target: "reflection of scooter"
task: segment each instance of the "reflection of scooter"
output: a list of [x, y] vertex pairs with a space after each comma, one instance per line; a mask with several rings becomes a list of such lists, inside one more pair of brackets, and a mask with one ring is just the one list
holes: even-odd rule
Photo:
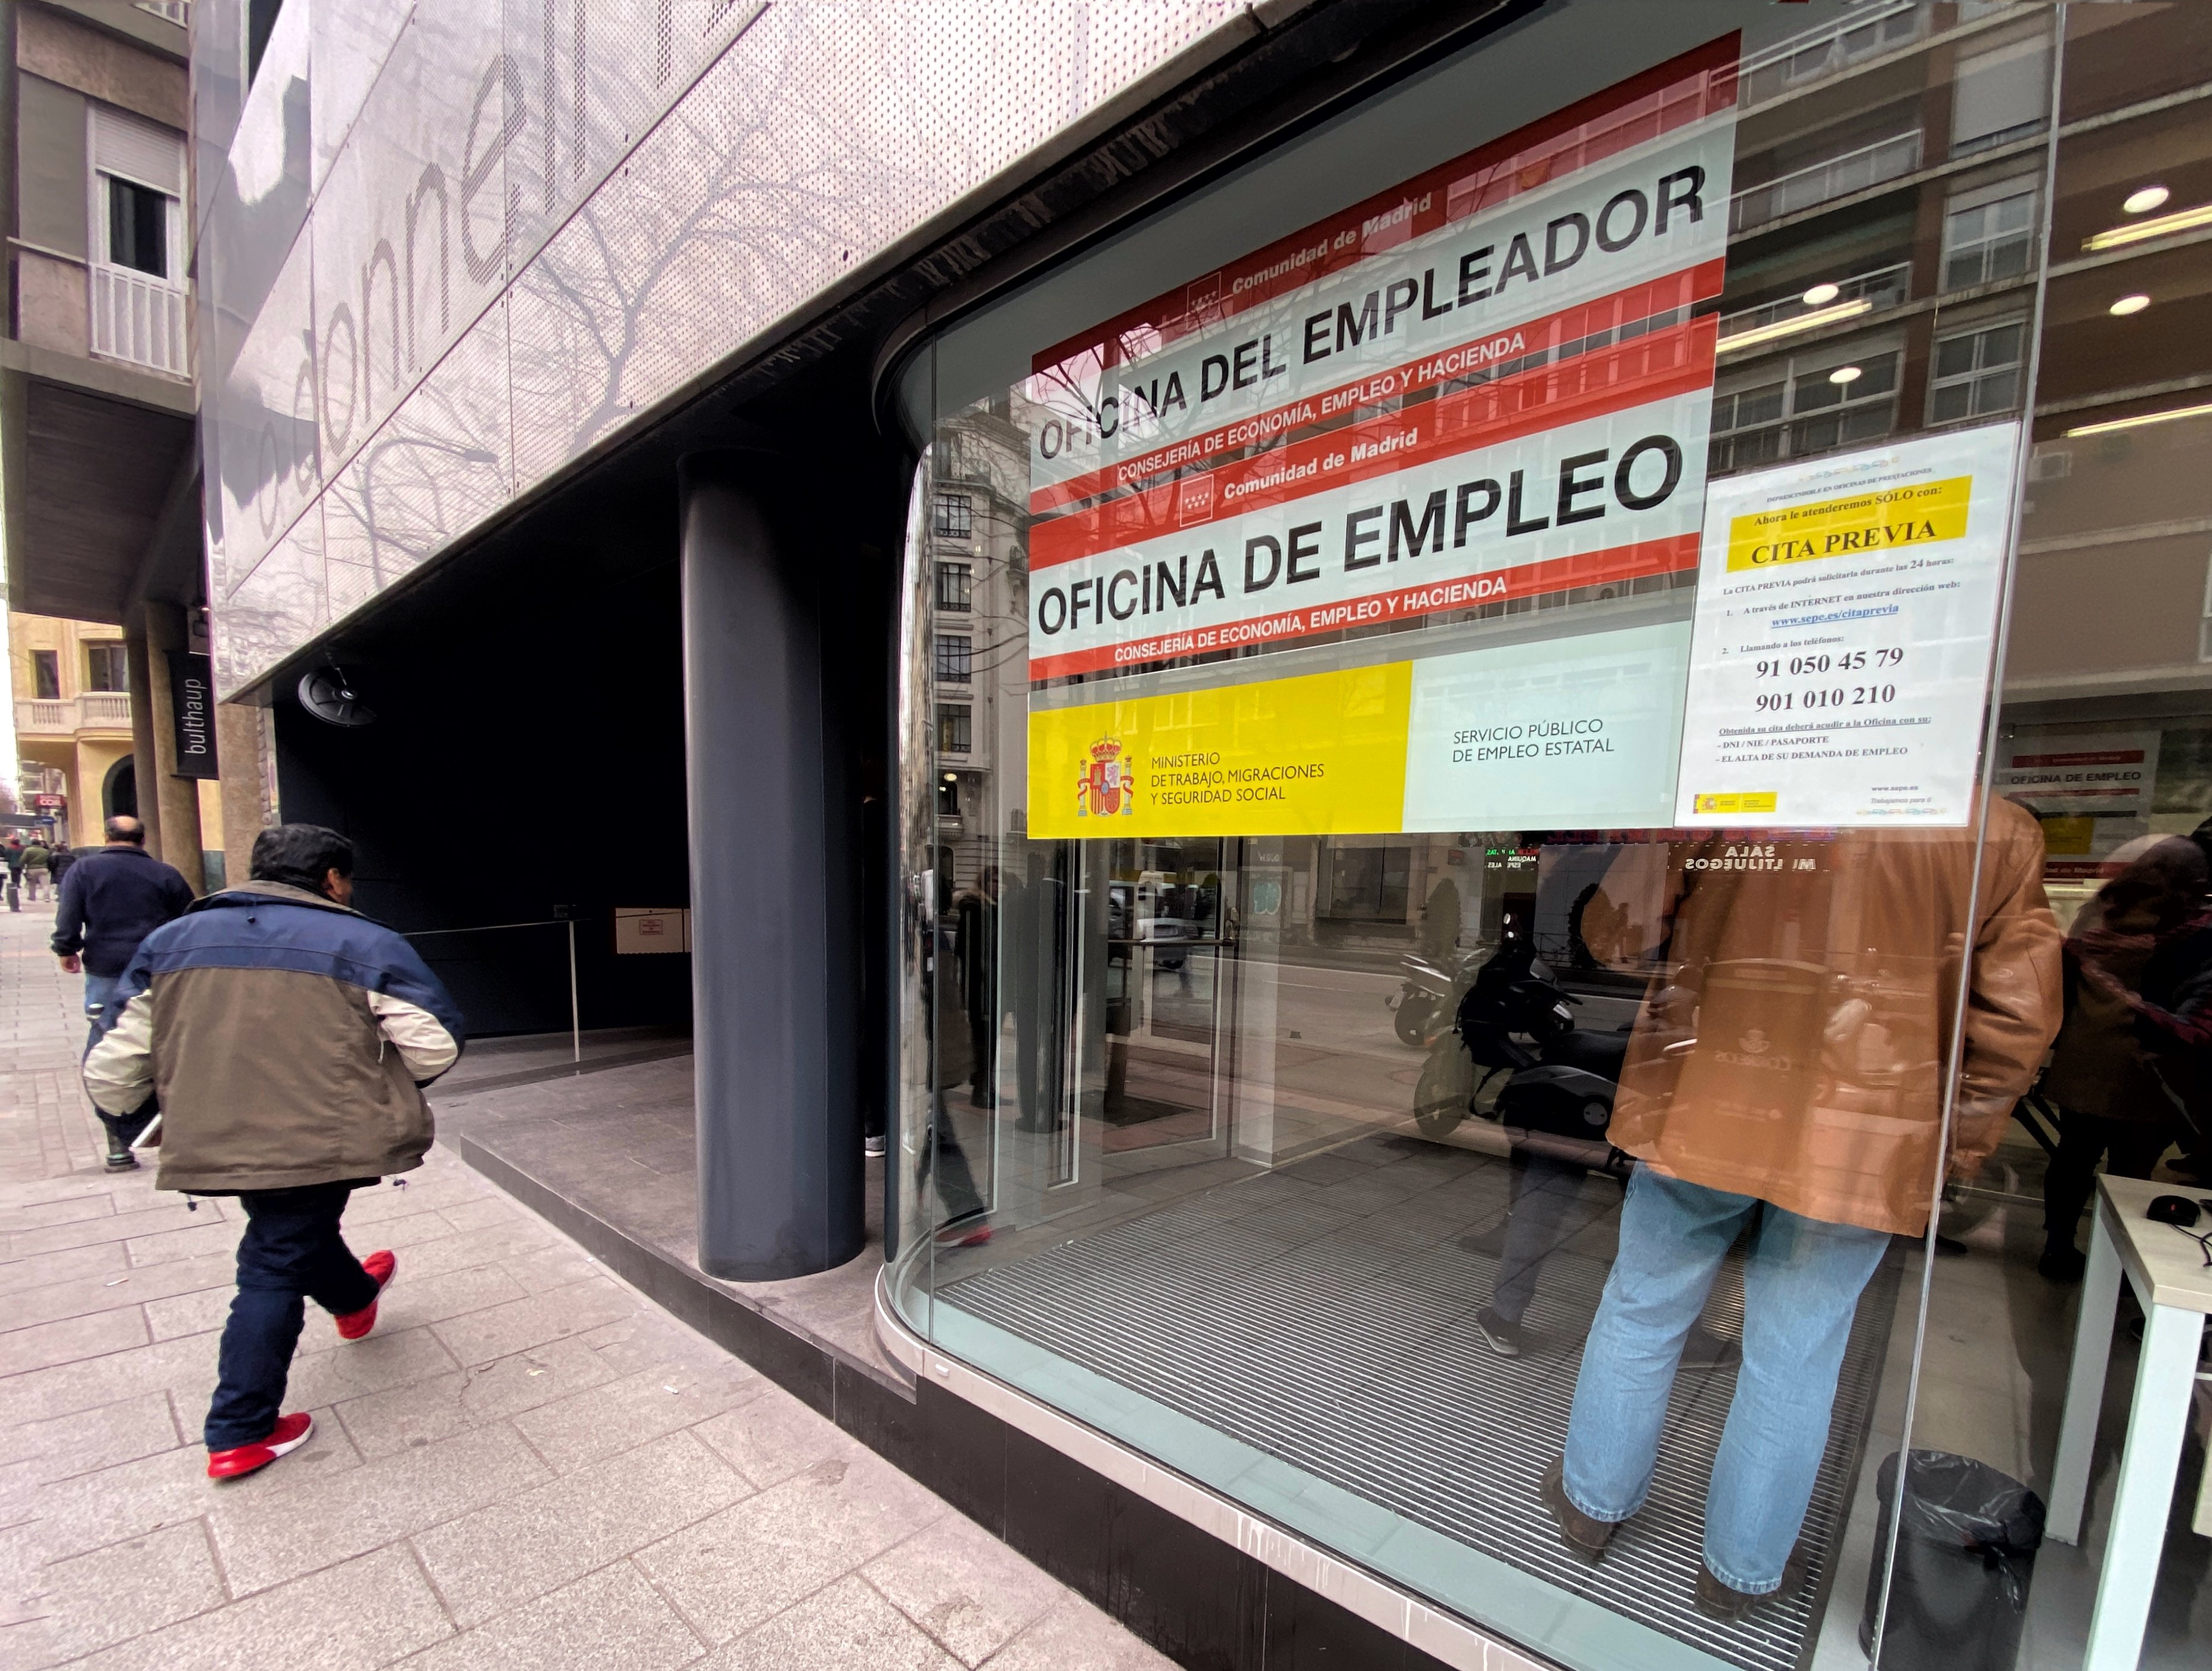
[[1452, 1017], [1475, 975], [1481, 952], [1454, 949], [1439, 959], [1423, 953], [1408, 953], [1401, 961], [1403, 979], [1401, 990], [1384, 1001], [1394, 1011], [1395, 1031], [1401, 1043], [1426, 1048], [1448, 1030]]
[[1564, 991], [1524, 940], [1510, 943], [1482, 965], [1458, 1006], [1455, 1025], [1436, 1039], [1417, 1089], [1414, 1112], [1418, 1128], [1431, 1139], [1447, 1135], [1471, 1113], [1495, 1121], [1548, 1149], [1567, 1143], [1595, 1153], [1587, 1164], [1602, 1164], [1607, 1158], [1604, 1139], [1630, 1035], [1576, 1028], [1572, 1007], [1581, 1001]]

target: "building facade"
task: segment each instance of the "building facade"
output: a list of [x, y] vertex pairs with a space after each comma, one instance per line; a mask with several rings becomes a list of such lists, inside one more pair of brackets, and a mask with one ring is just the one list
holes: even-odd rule
[[[94, 839], [120, 791], [146, 821], [151, 846], [198, 885], [222, 873], [222, 822], [211, 762], [179, 757], [178, 702], [209, 704], [192, 330], [188, 9], [184, 3], [76, 3], [13, 5], [0, 20], [0, 213], [8, 228], [6, 332], [0, 343], [0, 441], [19, 753], [24, 761], [64, 773], [76, 842]], [[234, 752], [250, 764], [230, 823], [247, 841], [260, 826], [260, 720], [241, 710], [206, 720], [231, 728]], [[201, 658], [177, 684], [176, 659]]]
[[[1190, 1665], [2177, 1666], [2195, 1661], [2208, 1600], [2202, 1252], [2181, 1212], [2209, 1177], [2202, 991], [2212, 959], [2212, 507], [2207, 507], [2212, 19], [2194, 5], [1973, 0], [1528, 0], [1030, 7], [200, 5], [191, 45], [208, 599], [225, 702], [266, 726], [282, 815], [337, 824], [362, 845], [364, 906], [416, 932], [689, 904], [690, 955], [582, 969], [587, 1021], [691, 1030], [693, 1237], [483, 1137], [469, 1151], [642, 1282]], [[479, 1032], [565, 1025], [570, 1000], [537, 955], [474, 941], [447, 964]], [[456, 854], [435, 821], [464, 805], [495, 850]], [[879, 1201], [860, 1139], [888, 1133]], [[619, 762], [618, 799], [575, 799]]]

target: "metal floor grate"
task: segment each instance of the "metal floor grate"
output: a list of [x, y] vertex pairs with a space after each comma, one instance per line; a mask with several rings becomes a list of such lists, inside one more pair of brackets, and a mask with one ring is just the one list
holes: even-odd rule
[[[1734, 1387], [1735, 1370], [1681, 1374], [1676, 1382], [1650, 1499], [1595, 1570], [1567, 1555], [1536, 1490], [1542, 1470], [1561, 1451], [1580, 1351], [1613, 1252], [1619, 1187], [1589, 1179], [1525, 1321], [1532, 1350], [1514, 1361], [1491, 1353], [1473, 1320], [1490, 1295], [1495, 1258], [1461, 1248], [1459, 1237], [1502, 1220], [1509, 1175], [1499, 1161], [1410, 1138], [1384, 1137], [1213, 1191], [943, 1285], [938, 1298], [1395, 1513], [1748, 1671], [1790, 1671], [1808, 1659], [1878, 1383], [1902, 1266], [1893, 1252], [1863, 1296], [1846, 1352], [1828, 1442], [1803, 1534], [1813, 1573], [1799, 1594], [1731, 1626], [1694, 1610], [1705, 1486]], [[1705, 1314], [1710, 1327], [1741, 1334], [1741, 1275], [1732, 1256]]]

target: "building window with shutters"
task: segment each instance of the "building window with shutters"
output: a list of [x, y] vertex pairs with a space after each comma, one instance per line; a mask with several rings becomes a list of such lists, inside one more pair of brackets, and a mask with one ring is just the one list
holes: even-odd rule
[[120, 641], [88, 642], [85, 646], [87, 670], [84, 689], [89, 691], [123, 692], [128, 689], [125, 647]]
[[58, 653], [51, 650], [33, 650], [31, 655], [34, 700], [58, 701], [61, 696]]
[[188, 374], [182, 197], [185, 169], [182, 136], [126, 112], [97, 103], [90, 107], [89, 304], [93, 354], [181, 377]]
[[972, 538], [972, 512], [970, 498], [963, 493], [939, 492], [933, 500], [933, 532], [939, 538], [964, 541]]
[[940, 754], [967, 754], [972, 750], [972, 707], [965, 703], [947, 703], [938, 706], [938, 744]]
[[2017, 405], [2026, 339], [2025, 321], [2016, 319], [1940, 337], [1936, 346], [1929, 398], [1929, 422], [1941, 424], [2010, 412]]

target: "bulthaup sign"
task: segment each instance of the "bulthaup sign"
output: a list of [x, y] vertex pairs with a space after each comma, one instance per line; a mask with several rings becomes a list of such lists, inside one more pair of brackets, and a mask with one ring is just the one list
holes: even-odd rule
[[219, 777], [210, 659], [207, 654], [188, 652], [168, 653], [176, 766], [173, 775], [185, 779], [214, 779]]

